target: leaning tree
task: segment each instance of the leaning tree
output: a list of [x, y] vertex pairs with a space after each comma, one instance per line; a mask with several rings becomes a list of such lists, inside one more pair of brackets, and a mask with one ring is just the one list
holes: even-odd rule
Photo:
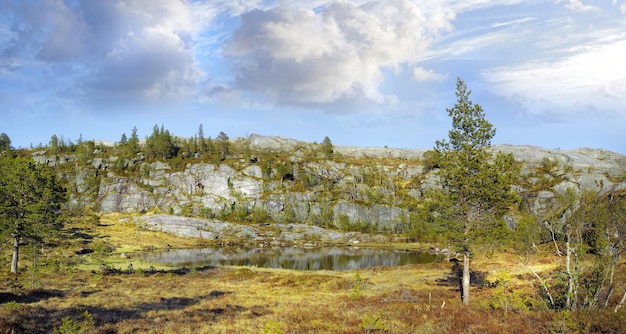
[[59, 226], [62, 206], [66, 201], [66, 193], [53, 171], [43, 165], [36, 163], [30, 159], [22, 158], [5, 157], [0, 159], [0, 236], [4, 239], [10, 238], [13, 243], [13, 253], [10, 271], [17, 274], [20, 246], [28, 242], [41, 242]]
[[476, 241], [503, 229], [505, 223], [503, 218], [509, 208], [516, 200], [516, 196], [511, 187], [519, 174], [519, 165], [515, 163], [511, 154], [498, 153], [494, 156], [490, 150], [491, 140], [495, 134], [495, 128], [485, 118], [485, 113], [480, 105], [473, 103], [469, 98], [471, 93], [462, 79], [457, 79], [456, 90], [457, 103], [446, 112], [452, 119], [452, 128], [449, 132], [449, 140], [436, 141], [434, 152], [438, 167], [437, 173], [440, 187], [433, 190], [430, 194], [431, 208], [435, 208], [433, 213], [441, 223], [446, 235], [463, 255], [463, 269], [461, 289], [462, 301], [464, 305], [469, 304], [470, 270], [470, 256], [472, 248]]

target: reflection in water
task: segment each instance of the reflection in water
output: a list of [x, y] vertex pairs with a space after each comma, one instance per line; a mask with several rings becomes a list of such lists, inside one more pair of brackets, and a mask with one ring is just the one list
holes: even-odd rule
[[141, 257], [145, 260], [175, 266], [196, 266], [215, 265], [253, 266], [269, 268], [278, 268], [302, 270], [345, 270], [381, 266], [397, 266], [411, 264], [431, 263], [437, 260], [437, 256], [432, 254], [419, 252], [363, 248], [349, 248], [330, 247], [313, 249], [299, 248], [255, 248], [249, 249], [217, 248], [174, 250], [165, 252], [145, 254]]

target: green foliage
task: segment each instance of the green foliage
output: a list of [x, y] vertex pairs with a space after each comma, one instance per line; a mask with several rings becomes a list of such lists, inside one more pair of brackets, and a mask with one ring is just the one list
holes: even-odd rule
[[[586, 309], [603, 309], [608, 307], [612, 294], [615, 289], [617, 280], [615, 276], [616, 267], [626, 246], [626, 227], [623, 223], [626, 216], [626, 191], [617, 191], [600, 195], [590, 192], [583, 192], [579, 197], [571, 198], [571, 194], [567, 195], [564, 201], [570, 200], [576, 204], [576, 210], [572, 213], [564, 227], [566, 237], [574, 251], [572, 255], [575, 266], [569, 270], [574, 279], [570, 306], [574, 307], [578, 305]], [[578, 259], [583, 256], [592, 257], [591, 264], [586, 266], [580, 265]]]
[[250, 215], [250, 219], [255, 222], [262, 223], [263, 223], [267, 222], [271, 220], [271, 216], [269, 211], [262, 206], [255, 206], [252, 211]]
[[291, 163], [282, 163], [278, 165], [277, 165], [275, 169], [275, 173], [274, 174], [281, 178], [281, 182], [287, 179], [291, 179], [293, 178], [292, 165]]
[[511, 188], [519, 172], [519, 167], [514, 162], [512, 155], [497, 154], [493, 161], [488, 149], [495, 130], [485, 117], [482, 107], [473, 104], [469, 99], [470, 92], [460, 78], [457, 82], [457, 104], [447, 112], [452, 119], [452, 128], [449, 132], [449, 141], [437, 141], [434, 152], [440, 168], [438, 172], [440, 179], [441, 189], [433, 190], [429, 195], [436, 203], [437, 213], [447, 225], [445, 229], [451, 239], [459, 244], [462, 250], [469, 250], [471, 240], [480, 232], [502, 225], [502, 217], [517, 198]]
[[439, 167], [439, 162], [440, 164], [439, 158], [441, 158], [441, 156], [434, 151], [430, 150], [423, 153], [422, 162], [428, 172], [434, 169]]
[[224, 160], [227, 158], [231, 151], [231, 145], [229, 137], [223, 132], [220, 132], [216, 138], [215, 141], [216, 151], [219, 155], [219, 160]]
[[537, 250], [536, 244], [541, 240], [542, 228], [537, 220], [533, 217], [529, 215], [525, 215], [518, 219], [513, 235], [513, 240], [512, 244], [514, 249], [524, 258], [525, 264], [529, 262], [530, 258]]
[[106, 267], [106, 258], [110, 252], [111, 247], [101, 240], [97, 240], [92, 243], [92, 248], [94, 252], [91, 257], [102, 267]]
[[71, 319], [70, 317], [63, 317], [62, 322], [61, 327], [55, 328], [55, 333], [62, 334], [75, 334], [88, 333], [94, 329], [95, 324], [92, 315], [88, 311], [84, 311], [81, 316], [82, 320], [80, 321]]
[[320, 151], [325, 158], [327, 159], [331, 159], [333, 155], [334, 151], [334, 147], [331, 141], [328, 136], [325, 136], [320, 146]]
[[267, 322], [264, 328], [263, 333], [266, 334], [280, 334], [284, 333], [279, 323], [273, 320], [269, 320], [271, 321]]
[[13, 239], [15, 243], [14, 256], [12, 271], [17, 272], [17, 257], [19, 253], [19, 246], [25, 242], [40, 242], [50, 235], [60, 227], [62, 207], [67, 201], [66, 190], [62, 186], [54, 172], [45, 166], [37, 164], [34, 161], [19, 157], [14, 159], [8, 158], [0, 158], [0, 237]]
[[362, 292], [365, 286], [365, 282], [357, 272], [353, 277], [353, 285], [352, 292], [350, 298], [353, 299], [357, 299], [361, 298], [362, 294]]
[[340, 229], [344, 231], [347, 231], [351, 229], [351, 224], [349, 216], [345, 214], [340, 214], [336, 217], [337, 221], [337, 224]]
[[55, 134], [53, 135], [52, 135], [49, 143], [48, 146], [52, 154], [53, 153], [58, 153], [60, 150], [60, 145], [58, 136]]
[[197, 152], [203, 154], [211, 153], [210, 152], [209, 141], [206, 140], [204, 136], [203, 126], [204, 125], [200, 124], [198, 129], [197, 136], [197, 142], [195, 143]]
[[82, 141], [82, 139], [79, 139], [79, 141], [76, 145], [75, 153], [77, 157], [77, 160], [85, 164], [93, 157], [96, 146], [94, 141]]
[[570, 312], [566, 311], [561, 312], [557, 313], [552, 322], [550, 332], [554, 334], [568, 333], [579, 333], [579, 327], [577, 322]]
[[382, 312], [374, 315], [367, 313], [364, 314], [360, 323], [359, 324], [359, 328], [363, 329], [366, 333], [370, 333], [374, 331], [380, 331], [385, 332], [389, 331], [389, 327], [387, 325], [384, 321], [382, 316]]
[[21, 308], [21, 304], [17, 303], [17, 302], [13, 300], [5, 303], [4, 302], [4, 307], [6, 310], [13, 311], [17, 310]]
[[152, 132], [151, 136], [147, 138], [144, 150], [147, 158], [152, 159], [169, 159], [173, 157], [177, 154], [179, 148], [175, 143], [173, 136], [170, 134], [169, 130], [166, 130], [162, 124], [161, 128], [155, 125]]
[[6, 133], [0, 133], [0, 155], [4, 152], [10, 151], [11, 149], [11, 141], [9, 137]]
[[129, 139], [127, 144], [128, 146], [128, 152], [131, 156], [139, 152], [140, 148], [139, 137], [138, 138], [137, 128], [133, 127], [130, 138]]
[[134, 157], [141, 150], [140, 143], [136, 127], [133, 127], [130, 138], [127, 137], [125, 133], [123, 133], [120, 140], [116, 146], [117, 150], [117, 154], [118, 154], [123, 158], [119, 160], [122, 165], [117, 167], [123, 167], [123, 159], [130, 159]]
[[201, 207], [199, 211], [199, 215], [201, 218], [212, 219], [210, 218], [215, 218], [215, 214], [214, 214], [212, 209], [207, 207]]
[[489, 302], [489, 306], [494, 309], [498, 309], [503, 310], [505, 315], [512, 311], [527, 311], [528, 309], [526, 297], [520, 289], [516, 289], [516, 287], [512, 281], [510, 273], [506, 272], [501, 272], [494, 283], [493, 282], [494, 287], [491, 294], [491, 298]]
[[[445, 225], [443, 231], [468, 257], [471, 247], [478, 238], [483, 239], [504, 227], [503, 217], [517, 198], [511, 187], [516, 180], [519, 173], [519, 165], [515, 164], [513, 156], [499, 153], [493, 159], [488, 150], [496, 130], [485, 118], [485, 114], [481, 106], [473, 103], [469, 98], [471, 93], [461, 79], [457, 79], [457, 102], [452, 109], [447, 109], [448, 114], [452, 119], [452, 128], [449, 132], [449, 140], [437, 141], [434, 150], [434, 159], [439, 162], [438, 176], [441, 188], [431, 190], [427, 195], [435, 204], [435, 219]], [[464, 291], [464, 304], [468, 302], [469, 292]], [[469, 268], [465, 268], [463, 276], [469, 276]], [[464, 290], [469, 289], [469, 277], [463, 279], [468, 283]]]

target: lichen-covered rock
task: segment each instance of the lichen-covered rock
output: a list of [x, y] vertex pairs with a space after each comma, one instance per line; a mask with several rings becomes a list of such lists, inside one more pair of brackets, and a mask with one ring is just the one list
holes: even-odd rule
[[239, 238], [254, 238], [260, 232], [256, 228], [244, 225], [228, 223], [216, 220], [211, 220], [185, 217], [159, 214], [160, 215], [149, 215], [136, 217], [135, 222], [141, 227], [148, 230], [165, 232], [180, 236], [213, 240], [226, 237]]
[[[337, 159], [319, 154], [319, 145], [286, 138], [252, 135], [247, 139], [250, 150], [258, 150], [252, 158], [242, 156], [227, 163], [189, 163], [184, 166], [172, 164], [168, 161], [146, 162], [141, 154], [124, 158], [95, 152], [87, 158], [78, 159], [73, 155], [48, 154], [44, 151], [33, 152], [33, 160], [60, 169], [71, 167], [61, 175], [69, 182], [71, 208], [94, 206], [102, 213], [121, 212], [142, 212], [157, 208], [162, 212], [208, 217], [236, 215], [246, 219], [259, 217], [272, 223], [291, 223], [396, 232], [405, 230], [410, 220], [408, 206], [425, 196], [426, 190], [439, 187], [436, 166], [425, 167], [422, 160], [425, 149], [366, 148], [334, 146]], [[495, 145], [492, 150], [512, 154], [516, 160], [522, 163], [522, 182], [513, 188], [522, 195], [525, 205], [540, 218], [554, 209], [559, 197], [571, 189], [579, 194], [586, 190], [600, 192], [626, 188], [626, 157], [616, 153], [598, 149], [552, 150], [529, 146]], [[280, 166], [290, 168], [288, 178], [276, 174]]]
[[[407, 210], [394, 207], [390, 207], [382, 205], [362, 206], [354, 203], [346, 202], [339, 202], [334, 208], [334, 214], [335, 218], [334, 222], [335, 226], [341, 228], [343, 224], [347, 223], [352, 226], [361, 226], [368, 229], [378, 231], [401, 231], [409, 221], [409, 214]], [[342, 220], [346, 218], [341, 218], [346, 216], [347, 222]]]

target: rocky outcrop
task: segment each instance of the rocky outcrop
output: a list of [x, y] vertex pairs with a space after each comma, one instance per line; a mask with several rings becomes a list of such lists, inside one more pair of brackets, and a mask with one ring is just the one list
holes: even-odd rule
[[[335, 147], [333, 152], [341, 157], [329, 160], [316, 152], [318, 145], [286, 138], [251, 135], [247, 140], [247, 147], [254, 158], [242, 157], [228, 163], [208, 163], [193, 158], [194, 163], [145, 162], [141, 155], [129, 160], [99, 153], [82, 160], [70, 155], [64, 156], [35, 152], [33, 156], [37, 162], [51, 166], [75, 166], [64, 170], [64, 177], [71, 180], [72, 188], [70, 204], [74, 206], [86, 206], [90, 203], [102, 213], [123, 212], [144, 212], [154, 209], [171, 214], [211, 218], [228, 216], [276, 224], [300, 224], [366, 231], [403, 232], [411, 221], [408, 207], [423, 195], [426, 189], [437, 186], [437, 173], [422, 164], [425, 149], [408, 149], [348, 147]], [[529, 208], [539, 215], [552, 209], [559, 195], [570, 189], [579, 193], [585, 190], [603, 192], [626, 187], [626, 156], [600, 149], [552, 150], [529, 146], [497, 145], [493, 150], [512, 154], [523, 165], [522, 174], [523, 182], [516, 188]], [[208, 239], [220, 234], [212, 230], [201, 229], [185, 231]], [[281, 166], [276, 161], [281, 153], [289, 158], [281, 160]], [[247, 231], [252, 237], [258, 232]]]
[[180, 236], [212, 240], [228, 238], [247, 239], [255, 239], [260, 233], [259, 229], [245, 225], [233, 224], [220, 221], [167, 215], [147, 215], [135, 217], [135, 223], [142, 228], [147, 230], [165, 232]]
[[222, 243], [236, 242], [258, 247], [273, 246], [316, 246], [328, 244], [341, 244], [382, 243], [389, 240], [385, 236], [353, 232], [336, 232], [318, 227], [301, 224], [273, 224], [258, 228], [246, 225], [226, 222], [214, 219], [202, 219], [159, 214], [134, 217], [135, 223], [140, 227], [147, 230], [163, 232], [185, 237], [197, 238]]
[[364, 230], [382, 231], [389, 232], [400, 232], [407, 228], [410, 220], [408, 210], [396, 207], [375, 204], [368, 206], [359, 205], [355, 203], [340, 201], [334, 206], [334, 225], [339, 228], [343, 228], [342, 216], [347, 224], [355, 224], [363, 226]]

